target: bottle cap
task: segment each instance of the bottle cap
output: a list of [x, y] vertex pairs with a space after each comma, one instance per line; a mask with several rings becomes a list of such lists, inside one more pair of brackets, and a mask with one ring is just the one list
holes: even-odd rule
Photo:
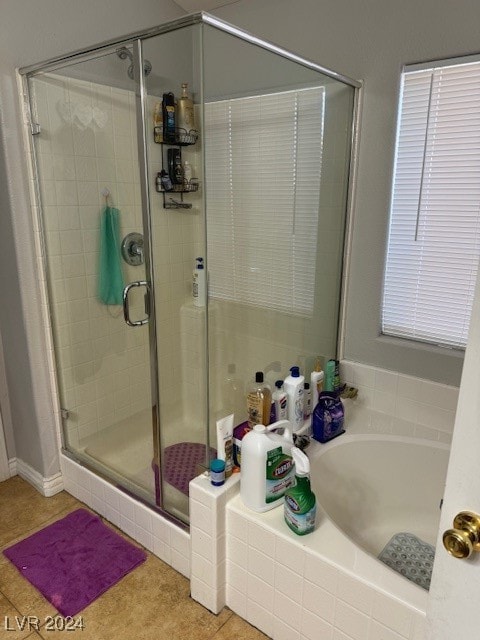
[[295, 475], [298, 477], [304, 477], [310, 475], [310, 463], [308, 457], [301, 450], [294, 446], [291, 451], [292, 456], [295, 464]]
[[264, 381], [264, 375], [262, 371], [258, 371], [255, 375], [255, 382], [263, 383]]
[[215, 459], [211, 461], [210, 466], [211, 471], [215, 473], [220, 473], [225, 470], [225, 461], [220, 459]]
[[278, 380], [275, 382], [275, 386], [279, 389], [283, 386], [283, 380]]
[[254, 431], [259, 433], [263, 433], [267, 431], [267, 429], [264, 425], [260, 424], [256, 424], [258, 425], [254, 425], [253, 429]]
[[300, 377], [299, 368], [298, 366], [292, 366], [290, 369], [290, 370], [292, 377]]

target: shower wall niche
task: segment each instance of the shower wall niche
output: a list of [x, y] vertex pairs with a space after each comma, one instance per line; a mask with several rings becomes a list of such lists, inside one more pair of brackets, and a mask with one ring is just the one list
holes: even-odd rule
[[[246, 419], [245, 390], [256, 370], [263, 370], [272, 385], [296, 363], [308, 376], [316, 361], [336, 357], [344, 241], [356, 84], [265, 43], [254, 43], [250, 37], [202, 13], [80, 54], [23, 70], [34, 123], [39, 125], [33, 139], [49, 300], [49, 324], [53, 335], [64, 453], [180, 523], [188, 523], [188, 482], [215, 456], [215, 420], [234, 411], [236, 425]], [[168, 91], [179, 97], [184, 82], [195, 104], [195, 144], [181, 146], [182, 161], [187, 160], [199, 189], [159, 193], [157, 176], [165, 167], [169, 146], [154, 142], [154, 111]], [[208, 297], [196, 306], [192, 297], [192, 271], [198, 257], [203, 258], [208, 276]], [[123, 261], [119, 244], [132, 231], [144, 235], [139, 265], [132, 266]], [[98, 295], [100, 277], [117, 287], [113, 305]], [[122, 270], [124, 290], [110, 275]], [[101, 220], [111, 223], [107, 234]], [[102, 268], [107, 252], [109, 269]]]

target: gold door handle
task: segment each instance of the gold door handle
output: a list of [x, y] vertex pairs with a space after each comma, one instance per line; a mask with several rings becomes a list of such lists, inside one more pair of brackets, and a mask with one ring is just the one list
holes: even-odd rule
[[453, 522], [453, 528], [444, 532], [443, 537], [443, 543], [446, 550], [453, 556], [460, 559], [470, 557], [474, 551], [480, 551], [480, 516], [472, 512], [467, 511], [463, 511], [456, 516]]

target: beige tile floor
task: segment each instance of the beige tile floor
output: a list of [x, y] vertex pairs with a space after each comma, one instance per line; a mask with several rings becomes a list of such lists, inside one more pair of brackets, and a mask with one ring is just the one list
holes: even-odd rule
[[[53, 606], [20, 574], [4, 555], [0, 553], [0, 640], [38, 639], [51, 640], [65, 638], [89, 640], [261, 640], [267, 637], [226, 608], [216, 617], [189, 597], [189, 580], [147, 551], [147, 560], [78, 614], [77, 619], [81, 616], [84, 624], [84, 630], [55, 631], [46, 629], [46, 619], [57, 614]], [[5, 548], [84, 505], [67, 493], [62, 492], [50, 498], [44, 498], [24, 480], [16, 476], [0, 484], [0, 552]], [[22, 620], [22, 616], [33, 616], [32, 623], [38, 618], [40, 627], [38, 631], [33, 627], [20, 631], [16, 622]]]

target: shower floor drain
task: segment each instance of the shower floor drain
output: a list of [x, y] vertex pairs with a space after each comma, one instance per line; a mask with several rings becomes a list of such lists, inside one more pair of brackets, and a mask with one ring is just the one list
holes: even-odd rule
[[387, 565], [405, 577], [427, 590], [429, 589], [435, 552], [434, 546], [421, 540], [413, 534], [405, 532], [401, 532], [393, 536], [379, 555], [378, 558]]

